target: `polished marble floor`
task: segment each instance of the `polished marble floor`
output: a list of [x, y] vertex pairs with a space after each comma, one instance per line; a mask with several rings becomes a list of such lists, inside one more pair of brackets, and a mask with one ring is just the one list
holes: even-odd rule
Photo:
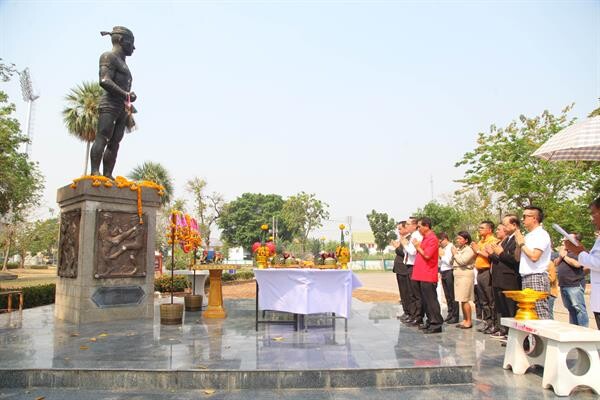
[[255, 332], [254, 300], [236, 300], [225, 303], [229, 314], [227, 319], [203, 319], [199, 312], [186, 313], [183, 326], [161, 326], [159, 320], [119, 321], [108, 323], [93, 323], [79, 326], [54, 320], [52, 305], [23, 311], [22, 319], [16, 313], [0, 315], [0, 358], [3, 368], [117, 368], [140, 369], [195, 369], [276, 370], [358, 368], [402, 368], [407, 367], [472, 365], [475, 361], [475, 349], [473, 345], [473, 332], [449, 328], [445, 334], [423, 336], [418, 330], [401, 325], [394, 317], [399, 307], [391, 304], [373, 304], [354, 301], [347, 333], [342, 320], [337, 320], [335, 330], [331, 324], [331, 320], [311, 319], [307, 331], [295, 331], [292, 325], [261, 324]]
[[[52, 306], [41, 307], [17, 313], [0, 315], [0, 369], [56, 368], [73, 369], [98, 368], [150, 369], [302, 370], [352, 368], [395, 368], [473, 365], [474, 384], [386, 389], [261, 390], [223, 391], [207, 394], [201, 391], [162, 393], [136, 393], [117, 391], [58, 389], [41, 388], [21, 389], [0, 388], [0, 399], [29, 399], [43, 396], [47, 399], [190, 399], [194, 398], [231, 399], [281, 398], [288, 399], [371, 399], [416, 398], [488, 399], [555, 398], [553, 392], [541, 388], [541, 368], [520, 376], [501, 369], [504, 349], [499, 342], [473, 330], [462, 330], [444, 326], [444, 333], [425, 336], [415, 328], [403, 326], [395, 317], [400, 305], [353, 302], [347, 333], [342, 321], [338, 321], [335, 329], [324, 320], [312, 320], [307, 332], [296, 332], [291, 325], [264, 325], [256, 332], [254, 328], [254, 300], [235, 300], [226, 302], [229, 314], [226, 320], [204, 320], [199, 313], [186, 313], [183, 326], [161, 326], [157, 318], [153, 321], [119, 321], [78, 326], [54, 320]], [[581, 399], [598, 398], [589, 390], [583, 389], [574, 393], [571, 397]]]

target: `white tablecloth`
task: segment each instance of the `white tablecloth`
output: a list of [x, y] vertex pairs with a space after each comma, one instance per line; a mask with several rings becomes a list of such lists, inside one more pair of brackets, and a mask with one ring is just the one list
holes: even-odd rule
[[254, 269], [254, 273], [259, 286], [258, 305], [260, 310], [270, 310], [281, 311], [299, 314], [307, 314], [331, 312], [348, 319], [351, 309], [352, 291], [363, 285], [351, 270], [286, 269], [281, 269]]

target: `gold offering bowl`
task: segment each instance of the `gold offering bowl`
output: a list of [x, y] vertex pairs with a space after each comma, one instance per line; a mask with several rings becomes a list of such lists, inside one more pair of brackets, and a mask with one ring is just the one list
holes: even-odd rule
[[547, 298], [550, 293], [537, 291], [529, 288], [519, 291], [502, 291], [506, 296], [517, 302], [518, 310], [515, 316], [515, 319], [520, 320], [539, 320], [538, 316], [535, 310], [535, 302]]

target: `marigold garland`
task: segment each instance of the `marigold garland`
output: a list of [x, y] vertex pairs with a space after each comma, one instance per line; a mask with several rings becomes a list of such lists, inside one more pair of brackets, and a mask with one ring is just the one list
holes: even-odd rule
[[[143, 224], [142, 211], [142, 187], [144, 187], [157, 190], [157, 194], [160, 196], [164, 195], [164, 187], [152, 181], [141, 181], [137, 182], [131, 181], [121, 176], [117, 176], [114, 182], [117, 188], [128, 188], [133, 191], [137, 191], [137, 210], [140, 224]], [[92, 180], [92, 187], [98, 187], [102, 185], [106, 187], [113, 187], [113, 182], [111, 179], [104, 176], [96, 175], [85, 175], [78, 178], [74, 179], [70, 187], [75, 189], [80, 181], [87, 180]]]

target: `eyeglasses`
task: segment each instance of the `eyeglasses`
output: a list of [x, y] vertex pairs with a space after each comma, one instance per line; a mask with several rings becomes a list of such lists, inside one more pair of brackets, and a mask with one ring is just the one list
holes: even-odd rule
[[523, 220], [527, 218], [528, 217], [532, 217], [535, 215], [529, 214], [523, 214], [521, 219]]

